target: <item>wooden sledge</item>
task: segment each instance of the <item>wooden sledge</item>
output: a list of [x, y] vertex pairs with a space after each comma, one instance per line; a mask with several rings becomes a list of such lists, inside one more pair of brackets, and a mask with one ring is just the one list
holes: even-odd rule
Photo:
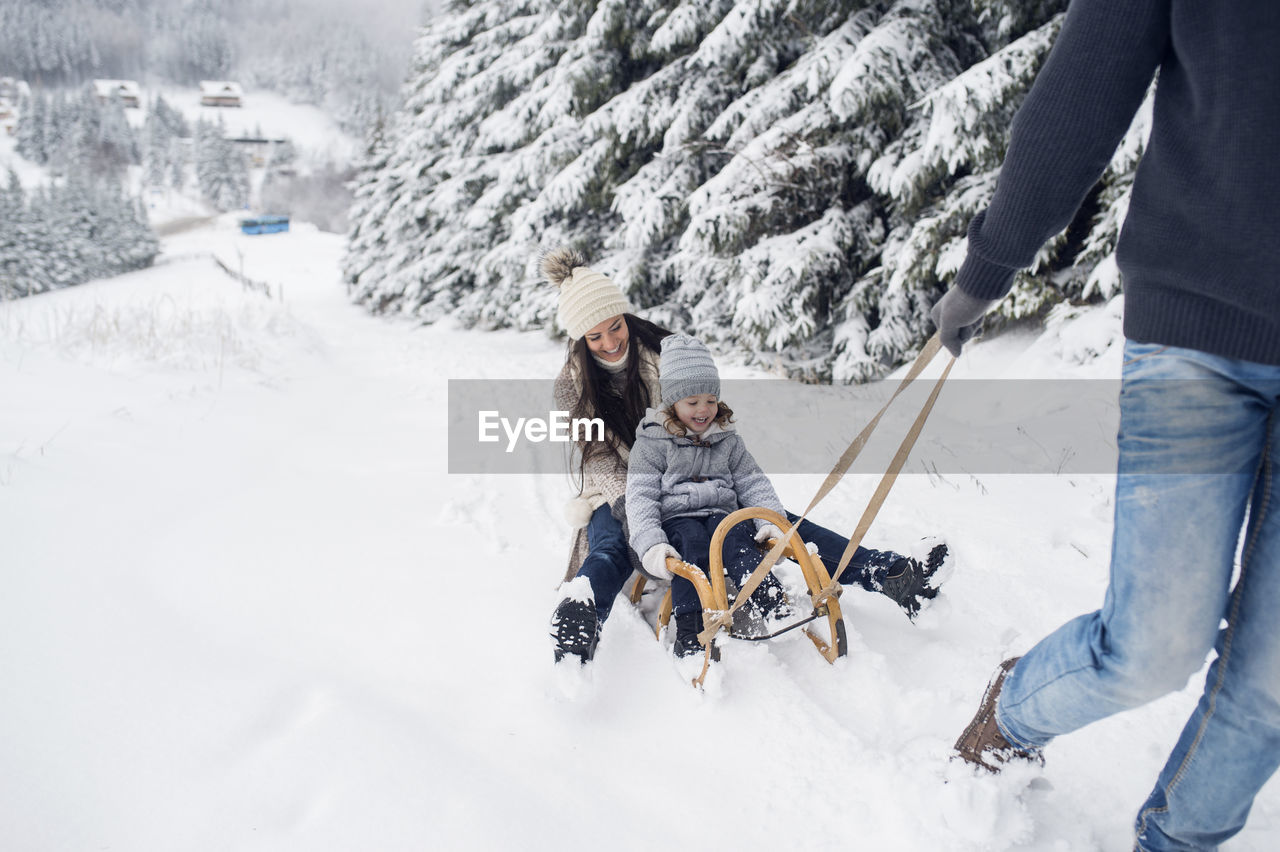
[[[833, 583], [822, 561], [809, 552], [797, 533], [792, 535], [782, 555], [795, 561], [802, 571], [810, 596], [812, 608], [810, 615], [794, 624], [767, 636], [737, 637], [756, 640], [770, 638], [797, 627], [826, 619], [828, 626], [828, 638], [823, 638], [806, 626], [804, 631], [824, 658], [831, 663], [848, 652], [846, 632], [838, 599], [840, 586]], [[673, 575], [682, 577], [694, 585], [703, 608], [703, 622], [708, 626], [721, 622], [730, 611], [722, 555], [725, 536], [734, 526], [745, 521], [760, 519], [786, 532], [792, 526], [786, 518], [767, 508], [752, 507], [737, 510], [722, 520], [715, 530], [710, 545], [710, 567], [706, 574], [698, 567], [674, 558], [667, 559], [667, 566]], [[661, 603], [654, 635], [659, 635], [668, 624], [672, 613], [672, 593], [668, 587]], [[638, 576], [629, 594], [632, 603], [638, 605], [646, 584], [646, 578]], [[771, 547], [776, 543], [771, 540], [767, 545]]]

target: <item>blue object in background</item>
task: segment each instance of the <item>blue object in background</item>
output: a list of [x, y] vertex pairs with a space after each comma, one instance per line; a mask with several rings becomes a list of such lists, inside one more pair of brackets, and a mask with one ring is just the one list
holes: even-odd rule
[[285, 232], [289, 231], [289, 215], [263, 215], [265, 216], [249, 217], [240, 220], [240, 226], [243, 233], [248, 234], [259, 234]]

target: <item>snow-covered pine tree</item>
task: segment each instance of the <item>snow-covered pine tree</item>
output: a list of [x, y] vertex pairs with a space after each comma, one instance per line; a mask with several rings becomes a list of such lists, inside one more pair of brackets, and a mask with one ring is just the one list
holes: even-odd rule
[[97, 123], [97, 142], [95, 150], [99, 173], [116, 172], [140, 161], [139, 148], [134, 133], [125, 116], [123, 102], [118, 93], [113, 93], [109, 100], [100, 106]]
[[33, 94], [19, 117], [17, 150], [25, 157], [41, 165], [48, 165], [58, 176], [83, 167], [96, 172], [118, 174], [126, 167], [139, 161], [136, 138], [124, 115], [123, 106], [118, 97], [102, 105], [92, 89], [86, 86], [67, 98], [61, 90], [50, 99], [39, 93]]
[[52, 217], [51, 188], [47, 186], [40, 186], [30, 194], [24, 215], [20, 218], [18, 247], [22, 260], [16, 284], [17, 295], [27, 296], [52, 289], [55, 281], [66, 276], [59, 273], [68, 263], [49, 228], [49, 222]]
[[26, 214], [25, 195], [15, 170], [9, 168], [6, 185], [0, 186], [0, 301], [28, 294], [21, 291], [19, 284], [25, 255], [23, 238], [26, 225]]
[[[554, 324], [553, 293], [539, 285], [533, 262], [540, 250], [566, 243], [582, 250], [657, 318], [811, 380], [858, 381], [876, 377], [912, 354], [929, 333], [928, 309], [949, 283], [963, 255], [965, 226], [994, 190], [1010, 121], [1051, 45], [1067, 0], [645, 0], [629, 4], [616, 0], [475, 0], [449, 5], [419, 37], [404, 107], [387, 126], [385, 146], [363, 166], [344, 270], [353, 297], [373, 309], [406, 311], [430, 321], [449, 312], [472, 324], [529, 326]], [[1024, 316], [1055, 300], [1113, 292], [1115, 276], [1095, 275], [1084, 264], [1104, 261], [1114, 244], [1117, 216], [1141, 141], [1121, 153], [1074, 227], [1043, 250], [1036, 268], [1020, 278], [1007, 312]]]
[[76, 171], [69, 174], [62, 184], [51, 187], [42, 210], [41, 225], [48, 243], [55, 247], [56, 262], [51, 267], [51, 275], [45, 289], [58, 289], [82, 283], [107, 272], [97, 263], [99, 250], [96, 244], [96, 237], [102, 213], [96, 208], [92, 183], [83, 172]]
[[174, 138], [170, 140], [170, 144], [168, 156], [168, 181], [170, 186], [179, 191], [184, 190], [187, 184], [188, 178], [189, 152], [187, 147], [182, 140]]
[[190, 127], [180, 111], [174, 108], [161, 96], [157, 96], [149, 107], [143, 129], [142, 158], [145, 180], [150, 186], [161, 187], [170, 183], [174, 170], [181, 172], [180, 153], [182, 146], [181, 139], [190, 137]]
[[172, 141], [168, 128], [163, 121], [159, 119], [153, 110], [148, 115], [143, 126], [143, 178], [148, 185], [155, 187], [164, 186], [169, 164], [169, 154]]
[[97, 216], [93, 240], [92, 272], [95, 277], [113, 275], [149, 266], [159, 251], [159, 243], [148, 222], [144, 207], [121, 191], [119, 184], [109, 181], [95, 181], [88, 189]]
[[34, 163], [42, 165], [48, 161], [46, 138], [46, 132], [48, 105], [47, 99], [41, 94], [33, 94], [23, 98], [19, 111], [19, 117], [15, 133], [15, 149], [17, 153]]
[[169, 136], [182, 138], [189, 137], [191, 132], [188, 122], [180, 111], [169, 104], [163, 97], [158, 95], [155, 100], [149, 113], [149, 117], [154, 117], [166, 127]]
[[27, 202], [15, 172], [10, 172], [7, 186], [0, 188], [0, 298], [13, 298], [79, 284], [92, 278], [109, 276], [151, 265], [160, 248], [142, 207], [124, 193], [117, 180], [88, 176], [82, 169], [69, 174], [65, 180], [38, 188]]
[[62, 90], [57, 90], [50, 98], [44, 114], [44, 160], [42, 164], [51, 164], [59, 157], [59, 153], [67, 143], [67, 137], [74, 120], [75, 108]]
[[249, 201], [249, 184], [248, 165], [245, 157], [225, 135], [225, 128], [221, 120], [216, 123], [202, 121], [197, 122], [194, 139], [195, 143], [194, 157], [196, 177], [202, 197], [220, 210], [232, 210], [244, 207]]
[[94, 159], [98, 138], [101, 112], [95, 95], [88, 85], [68, 97], [55, 96], [53, 107], [49, 113], [52, 143], [50, 147], [48, 165], [55, 175], [63, 176]]

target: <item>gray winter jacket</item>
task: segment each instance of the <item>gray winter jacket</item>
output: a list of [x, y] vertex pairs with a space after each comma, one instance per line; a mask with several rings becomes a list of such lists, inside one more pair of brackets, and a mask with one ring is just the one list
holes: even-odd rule
[[629, 461], [625, 505], [631, 545], [636, 554], [643, 556], [651, 546], [668, 542], [660, 523], [677, 516], [704, 517], [716, 511], [729, 513], [743, 507], [762, 506], [783, 514], [784, 510], [771, 484], [732, 425], [720, 426], [714, 423], [700, 436], [679, 437], [667, 431], [665, 415], [651, 407], [640, 423]]

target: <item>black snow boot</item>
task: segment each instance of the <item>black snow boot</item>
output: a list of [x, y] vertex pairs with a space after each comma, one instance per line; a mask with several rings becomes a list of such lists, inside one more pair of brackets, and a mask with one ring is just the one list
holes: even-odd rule
[[578, 656], [580, 664], [590, 660], [594, 654], [598, 640], [598, 622], [594, 602], [578, 600], [568, 596], [560, 602], [553, 614], [551, 622], [551, 636], [553, 641], [555, 660], [559, 662], [569, 655]]
[[923, 569], [923, 576], [926, 585], [937, 588], [933, 580], [935, 575], [945, 562], [949, 552], [947, 543], [939, 543], [929, 551]]
[[794, 615], [794, 611], [789, 604], [783, 586], [771, 572], [766, 575], [748, 600], [735, 611], [732, 629], [732, 634], [740, 637], [763, 636], [769, 632], [769, 621], [782, 621]]
[[698, 640], [698, 636], [703, 629], [702, 611], [692, 611], [675, 616], [676, 628], [676, 636], [674, 644], [674, 652], [677, 657], [686, 657], [695, 655], [703, 652], [703, 647]]
[[920, 610], [922, 601], [931, 599], [937, 596], [939, 590], [926, 584], [926, 567], [910, 557], [902, 557], [890, 565], [885, 576], [880, 580], [881, 592], [898, 604], [906, 613], [909, 619], [914, 619]]

